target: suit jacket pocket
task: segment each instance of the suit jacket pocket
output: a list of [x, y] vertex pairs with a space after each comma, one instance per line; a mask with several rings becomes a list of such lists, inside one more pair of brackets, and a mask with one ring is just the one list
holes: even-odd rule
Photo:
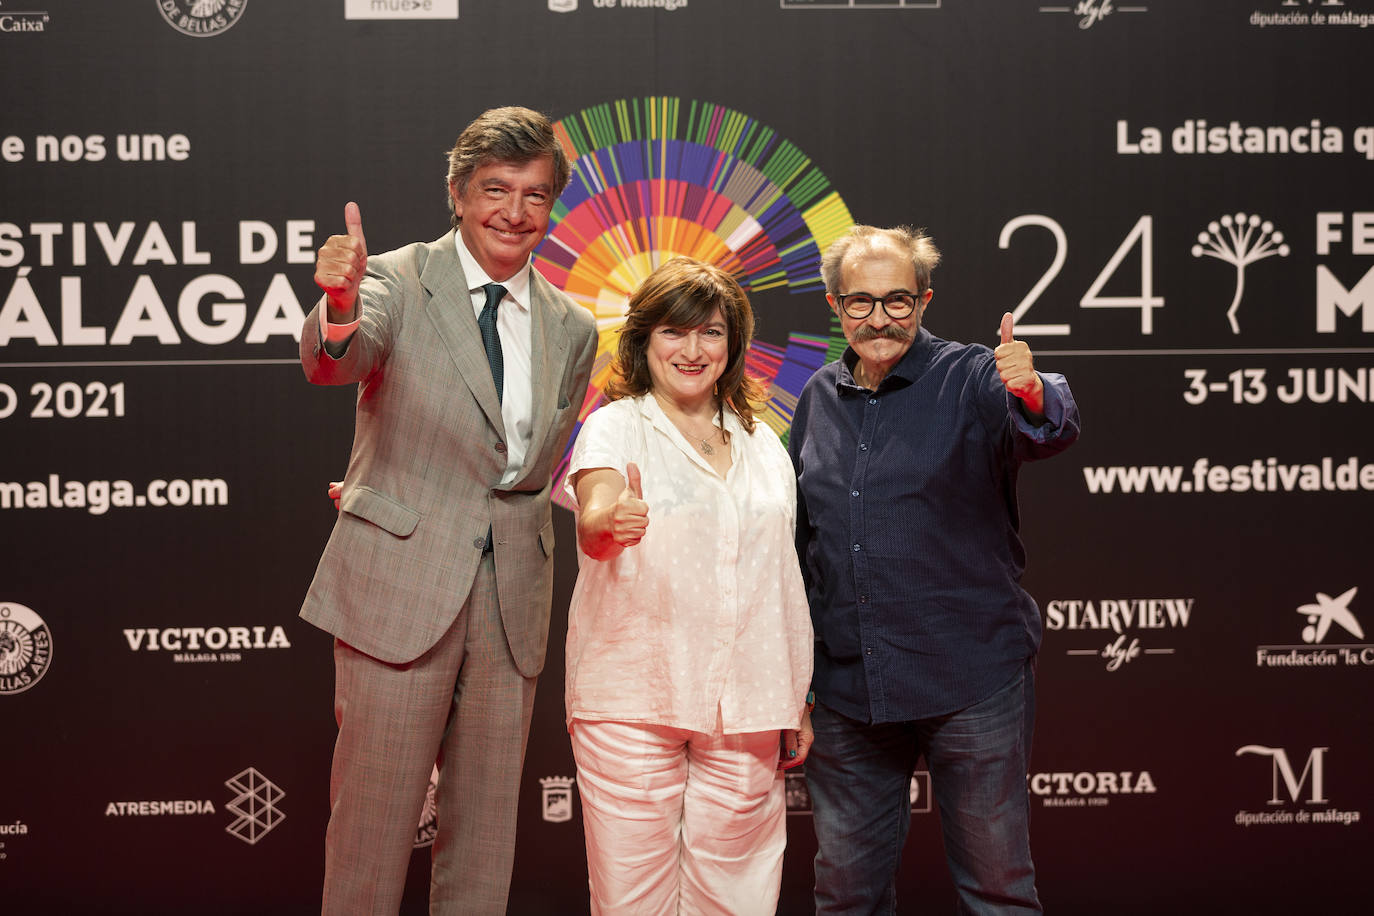
[[413, 509], [369, 487], [359, 486], [346, 493], [341, 502], [341, 510], [368, 521], [398, 537], [408, 537], [414, 532], [421, 518], [420, 514]]
[[538, 536], [541, 547], [546, 558], [552, 557], [555, 545], [555, 539], [554, 526], [551, 519], [538, 531]]

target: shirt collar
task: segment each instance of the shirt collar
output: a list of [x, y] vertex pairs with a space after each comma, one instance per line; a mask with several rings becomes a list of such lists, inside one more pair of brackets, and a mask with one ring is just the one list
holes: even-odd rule
[[[933, 354], [933, 335], [923, 326], [919, 330], [909, 349], [878, 385], [879, 389], [885, 387], [903, 387], [916, 381], [925, 371]], [[854, 379], [853, 372], [859, 358], [851, 346], [847, 346], [842, 356], [836, 381], [837, 390], [852, 389], [864, 390]]]
[[[648, 419], [654, 427], [665, 431], [677, 429], [650, 391], [636, 398], [641, 415]], [[728, 406], [724, 411], [723, 429], [733, 436], [744, 432], [743, 423]], [[721, 428], [721, 417], [718, 413], [713, 415], [712, 424]]]
[[[494, 282], [477, 261], [465, 245], [460, 231], [455, 230], [454, 235], [456, 251], [470, 290], [475, 292], [487, 284]], [[514, 301], [522, 311], [528, 311], [529, 299], [531, 263], [527, 262], [517, 273], [500, 284], [507, 290], [507, 298]]]

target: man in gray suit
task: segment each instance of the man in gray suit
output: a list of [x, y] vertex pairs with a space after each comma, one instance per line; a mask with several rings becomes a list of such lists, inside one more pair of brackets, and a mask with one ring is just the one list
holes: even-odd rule
[[552, 590], [551, 473], [577, 420], [598, 343], [593, 318], [531, 268], [530, 254], [546, 234], [553, 204], [569, 181], [570, 167], [546, 117], [524, 108], [488, 110], [464, 130], [450, 154], [447, 179], [453, 229], [439, 239], [368, 257], [357, 204], [345, 207], [346, 234], [330, 237], [318, 253], [315, 281], [326, 293], [307, 319], [300, 343], [305, 375], [316, 384], [358, 384], [355, 437], [336, 521], [300, 614], [335, 636], [336, 714], [339, 730], [332, 766], [323, 912], [397, 913], [431, 769], [438, 760], [437, 816], [430, 898], [431, 913], [504, 913], [512, 869], [518, 794], [537, 676], [544, 664]]

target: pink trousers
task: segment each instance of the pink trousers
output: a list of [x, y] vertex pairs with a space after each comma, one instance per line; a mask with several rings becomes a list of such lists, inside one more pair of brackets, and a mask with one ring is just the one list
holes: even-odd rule
[[655, 725], [574, 720], [571, 736], [583, 813], [593, 916], [667, 916], [671, 914], [774, 915], [779, 894], [786, 834], [783, 777], [777, 769], [778, 731], [732, 735], [708, 734]]

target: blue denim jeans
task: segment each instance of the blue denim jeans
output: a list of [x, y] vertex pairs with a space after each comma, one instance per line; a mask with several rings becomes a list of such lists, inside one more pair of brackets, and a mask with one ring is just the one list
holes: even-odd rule
[[1029, 847], [1028, 763], [1034, 716], [1034, 661], [1029, 659], [1023, 671], [991, 697], [953, 714], [923, 720], [866, 725], [828, 709], [819, 695], [812, 719], [816, 739], [805, 765], [819, 847], [815, 862], [817, 914], [892, 914], [896, 912], [896, 875], [910, 823], [910, 778], [918, 758], [924, 754], [931, 777], [931, 790], [939, 810], [948, 867], [957, 892], [958, 914], [1010, 914], [1041, 913]]

